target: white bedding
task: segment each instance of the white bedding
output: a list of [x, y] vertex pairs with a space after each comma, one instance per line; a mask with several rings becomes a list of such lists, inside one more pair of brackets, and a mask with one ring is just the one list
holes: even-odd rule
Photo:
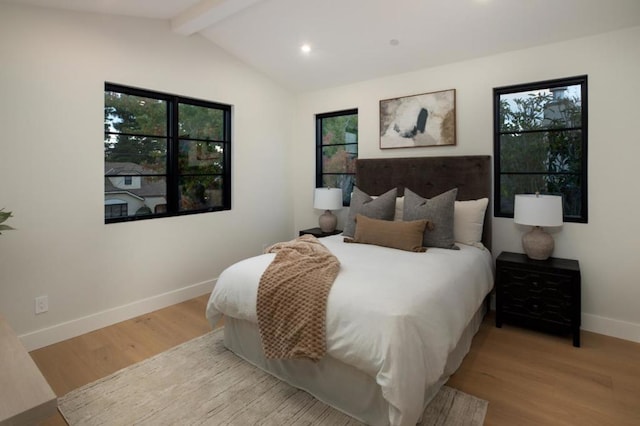
[[[390, 407], [389, 423], [393, 425], [415, 425], [423, 411], [425, 389], [441, 377], [449, 354], [456, 345], [465, 327], [493, 285], [492, 257], [487, 250], [460, 244], [460, 251], [430, 248], [424, 253], [416, 253], [369, 245], [344, 243], [341, 235], [323, 238], [321, 242], [341, 261], [341, 270], [329, 294], [327, 310], [327, 349], [329, 355], [374, 377]], [[207, 317], [213, 325], [224, 315], [257, 323], [256, 309], [257, 291], [260, 277], [275, 255], [265, 254], [235, 263], [221, 274], [211, 295], [207, 309]]]

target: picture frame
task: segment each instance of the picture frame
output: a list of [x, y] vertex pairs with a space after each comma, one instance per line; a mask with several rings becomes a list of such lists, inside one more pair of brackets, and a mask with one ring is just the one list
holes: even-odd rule
[[380, 149], [441, 146], [456, 145], [456, 93], [455, 89], [446, 90], [382, 100], [380, 102]]

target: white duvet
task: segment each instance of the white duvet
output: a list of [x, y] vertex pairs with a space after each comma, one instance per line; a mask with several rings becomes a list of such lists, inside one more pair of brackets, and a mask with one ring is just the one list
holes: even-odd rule
[[[344, 243], [341, 235], [321, 239], [321, 241], [341, 262], [340, 272], [329, 294], [327, 310], [327, 349], [329, 355], [374, 377], [390, 407], [389, 422], [393, 425], [415, 425], [422, 413], [425, 389], [440, 378], [444, 370], [448, 355], [454, 348], [467, 324], [480, 306], [493, 284], [492, 258], [487, 250], [460, 244], [461, 251], [430, 248], [424, 253], [415, 253], [365, 244]], [[259, 279], [275, 255], [265, 254], [238, 262], [224, 271], [218, 279], [210, 298], [206, 314], [213, 325], [224, 315], [257, 323], [256, 304]]]

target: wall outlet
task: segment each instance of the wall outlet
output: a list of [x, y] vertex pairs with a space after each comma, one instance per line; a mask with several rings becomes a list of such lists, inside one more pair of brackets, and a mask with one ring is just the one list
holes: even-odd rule
[[48, 311], [48, 297], [47, 295], [43, 295], [35, 298], [35, 314], [39, 314], [44, 313]]

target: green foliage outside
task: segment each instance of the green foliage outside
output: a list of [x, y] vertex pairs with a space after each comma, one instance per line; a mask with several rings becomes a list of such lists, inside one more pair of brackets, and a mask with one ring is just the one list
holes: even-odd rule
[[501, 96], [499, 106], [500, 146], [500, 208], [503, 213], [513, 213], [514, 195], [520, 193], [533, 193], [537, 192], [563, 195], [565, 216], [579, 216], [581, 207], [582, 130], [582, 117], [581, 100], [577, 98], [564, 98], [554, 99], [552, 94], [547, 92], [529, 93], [524, 92], [514, 97]]
[[324, 118], [321, 120], [322, 142], [322, 166], [323, 178], [322, 187], [330, 187], [341, 188], [343, 192], [343, 200], [345, 205], [349, 204], [351, 194], [354, 182], [355, 170], [355, 160], [357, 159], [358, 137], [358, 114], [351, 114]]
[[[5, 221], [11, 217], [12, 217], [12, 212], [5, 212], [4, 209], [0, 209], [0, 231], [13, 230], [15, 229], [10, 226], [3, 223], [5, 222]], [[0, 232], [1, 235], [3, 233], [1, 232]]]
[[[166, 101], [109, 91], [105, 91], [104, 123], [105, 137], [105, 163], [132, 163], [139, 166], [139, 173], [148, 176], [165, 176], [167, 172], [167, 155], [171, 133], [167, 127], [167, 116], [170, 103]], [[220, 194], [221, 182], [224, 165], [224, 145], [220, 142], [224, 140], [224, 110], [183, 103], [178, 103], [178, 127], [177, 132], [179, 136], [178, 155], [180, 210], [191, 210], [204, 208], [223, 204]]]
[[165, 174], [166, 166], [167, 138], [167, 102], [158, 100], [113, 92], [105, 92], [105, 162], [128, 162], [140, 165], [150, 172]]

